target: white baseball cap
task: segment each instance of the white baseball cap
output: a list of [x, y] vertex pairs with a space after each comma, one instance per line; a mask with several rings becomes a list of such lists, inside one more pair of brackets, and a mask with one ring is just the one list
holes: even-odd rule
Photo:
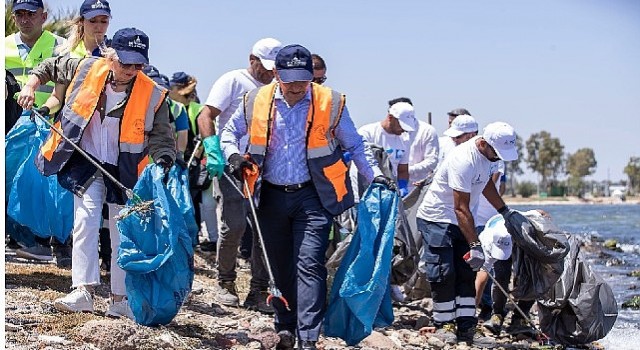
[[415, 130], [416, 123], [414, 107], [410, 104], [406, 102], [397, 102], [390, 107], [388, 113], [399, 121], [400, 125], [405, 132], [411, 132]]
[[503, 122], [495, 122], [486, 126], [483, 133], [483, 137], [494, 149], [501, 160], [506, 161], [512, 161], [518, 159], [518, 154], [516, 146], [516, 134], [514, 128], [508, 124]]
[[506, 260], [512, 255], [512, 239], [504, 224], [504, 220], [501, 215], [496, 215], [488, 221], [483, 231], [479, 235], [479, 239], [482, 245], [484, 252], [494, 258], [500, 260]]
[[463, 134], [471, 132], [478, 132], [478, 124], [474, 118], [469, 115], [463, 114], [458, 116], [454, 118], [449, 129], [445, 130], [443, 134], [450, 137], [457, 137]]
[[279, 51], [282, 47], [282, 43], [276, 39], [270, 38], [263, 38], [256, 42], [253, 47], [251, 54], [259, 58], [264, 68], [268, 70], [272, 70], [275, 65], [275, 59]]

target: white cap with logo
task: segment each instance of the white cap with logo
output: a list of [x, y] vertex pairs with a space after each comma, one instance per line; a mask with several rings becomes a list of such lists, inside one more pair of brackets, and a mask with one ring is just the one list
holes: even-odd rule
[[414, 107], [410, 104], [406, 102], [397, 102], [390, 107], [388, 113], [399, 121], [400, 125], [405, 132], [411, 132], [415, 130], [416, 124], [415, 114]]
[[252, 49], [251, 54], [259, 58], [264, 68], [268, 70], [272, 70], [275, 65], [275, 59], [279, 50], [283, 47], [281, 42], [275, 39], [271, 38], [263, 38], [255, 43]]
[[504, 218], [498, 214], [488, 220], [483, 231], [479, 235], [479, 239], [482, 245], [484, 252], [493, 258], [499, 260], [506, 260], [512, 255], [512, 239], [504, 224]]
[[478, 124], [474, 118], [469, 115], [463, 114], [455, 117], [452, 122], [450, 127], [446, 130], [445, 130], [443, 134], [450, 137], [458, 137], [465, 133], [474, 132], [478, 132]]
[[483, 137], [494, 149], [501, 160], [506, 161], [512, 161], [518, 159], [518, 154], [516, 146], [516, 134], [514, 128], [508, 124], [503, 122], [495, 122], [486, 126], [483, 133]]

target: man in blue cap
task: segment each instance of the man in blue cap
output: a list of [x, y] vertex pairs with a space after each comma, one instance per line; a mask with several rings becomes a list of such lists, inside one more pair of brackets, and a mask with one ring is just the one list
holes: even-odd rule
[[[54, 302], [55, 309], [68, 312], [94, 312], [94, 288], [101, 283], [98, 252], [98, 235], [103, 204], [108, 203], [111, 218], [115, 216], [127, 200], [126, 191], [114, 183], [68, 143], [73, 142], [97, 161], [126, 188], [133, 188], [138, 179], [140, 172], [149, 161], [149, 156], [167, 172], [174, 162], [176, 152], [173, 131], [169, 122], [168, 104], [164, 102], [167, 91], [157, 85], [141, 71], [148, 62], [149, 37], [137, 28], [124, 28], [114, 34], [111, 47], [104, 50], [104, 58], [89, 57], [80, 59], [67, 56], [47, 59], [33, 70], [18, 99], [18, 103], [25, 109], [33, 108], [34, 94], [38, 86], [49, 81], [55, 81], [64, 86], [66, 99], [65, 105], [57, 119], [57, 124], [69, 141], [52, 132], [37, 154], [35, 164], [45, 177], [56, 173], [61, 186], [74, 193], [74, 211], [72, 269], [72, 292]], [[111, 254], [111, 296], [106, 316], [133, 318], [126, 296], [125, 274], [116, 262], [117, 254]], [[109, 220], [111, 244], [114, 253], [120, 247], [120, 237], [115, 220]]]
[[[42, 29], [48, 15], [41, 0], [12, 0], [11, 17], [20, 31], [9, 35], [5, 39], [5, 69], [14, 76], [21, 87], [27, 82], [29, 71], [45, 59], [56, 56], [60, 47], [65, 42], [64, 38], [55, 35], [49, 31]], [[36, 237], [29, 232], [22, 234], [30, 237], [21, 237], [32, 242], [35, 238], [35, 245], [16, 250], [16, 255], [23, 258], [45, 261], [51, 261], [53, 257], [48, 239]], [[54, 90], [54, 82], [40, 86], [36, 94], [36, 105], [42, 106]], [[9, 235], [13, 237], [15, 233], [11, 228]], [[14, 125], [10, 123], [9, 128]], [[14, 227], [12, 224], [7, 227]]]
[[[347, 168], [342, 156], [343, 149], [349, 152], [360, 173], [369, 181], [379, 182], [388, 187], [393, 187], [391, 180], [383, 176], [371, 154], [365, 147], [362, 138], [357, 132], [345, 104], [345, 95], [311, 82], [313, 78], [312, 56], [309, 50], [299, 45], [289, 45], [281, 49], [276, 56], [274, 74], [277, 81], [246, 93], [241, 105], [226, 124], [221, 135], [221, 142], [225, 156], [238, 180], [245, 181], [244, 172], [257, 166], [259, 173], [255, 183], [254, 199], [259, 206], [257, 215], [276, 285], [289, 302], [290, 310], [279, 299], [274, 299], [275, 327], [280, 338], [277, 349], [292, 349], [297, 335], [300, 349], [315, 349], [325, 311], [327, 269], [324, 264], [332, 220], [355, 203]], [[248, 133], [249, 138], [247, 154], [238, 149], [239, 141]]]

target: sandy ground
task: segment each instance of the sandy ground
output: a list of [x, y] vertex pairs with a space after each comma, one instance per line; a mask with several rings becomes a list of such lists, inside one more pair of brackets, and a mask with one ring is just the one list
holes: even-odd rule
[[[157, 327], [145, 327], [127, 319], [113, 319], [104, 317], [108, 299], [108, 275], [103, 273], [103, 285], [96, 290], [96, 313], [66, 314], [53, 309], [53, 300], [68, 292], [71, 284], [70, 271], [59, 269], [54, 264], [29, 262], [15, 257], [13, 251], [5, 250], [5, 284], [5, 343], [7, 348], [22, 349], [273, 349], [278, 340], [271, 316], [240, 308], [226, 307], [213, 303], [215, 272], [211, 263], [213, 257], [198, 251], [195, 261], [196, 274], [192, 292], [175, 319], [169, 325]], [[431, 298], [426, 298], [394, 307], [395, 320], [392, 326], [376, 330], [356, 347], [348, 347], [341, 339], [320, 337], [319, 349], [476, 349], [465, 345], [446, 346], [430, 335], [433, 330], [430, 310]], [[523, 349], [536, 348], [537, 343], [530, 339], [513, 339], [504, 332], [497, 338], [501, 349]], [[248, 285], [248, 268], [239, 268], [238, 286], [241, 300], [246, 296]]]

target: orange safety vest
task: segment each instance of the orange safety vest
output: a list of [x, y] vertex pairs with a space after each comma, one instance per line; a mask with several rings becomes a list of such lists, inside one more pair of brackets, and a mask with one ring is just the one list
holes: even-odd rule
[[[138, 71], [120, 123], [118, 168], [119, 172], [119, 179], [127, 188], [133, 188], [140, 173], [148, 163], [148, 133], [152, 128], [155, 115], [165, 98], [166, 90], [157, 86], [154, 82], [143, 73]], [[107, 59], [92, 57], [88, 57], [81, 61], [71, 82], [67, 89], [65, 102], [60, 119], [53, 124], [62, 131], [75, 145], [79, 143], [85, 129], [94, 115], [101, 94], [107, 82], [110, 70]], [[49, 136], [42, 146], [36, 158], [36, 164], [41, 173], [46, 176], [58, 173], [68, 161], [75, 150], [68, 142], [54, 131], [50, 131]]]
[[[307, 142], [307, 165], [314, 185], [324, 208], [333, 215], [339, 215], [354, 204], [354, 199], [347, 167], [342, 158], [342, 151], [335, 136], [335, 130], [340, 120], [345, 103], [345, 96], [324, 86], [311, 83], [311, 100], [307, 120], [306, 138]], [[249, 139], [249, 153], [262, 169], [268, 146], [275, 109], [274, 98], [277, 83], [273, 83], [249, 92], [244, 96], [244, 110], [247, 120]], [[259, 196], [261, 179], [257, 179], [255, 195]]]

